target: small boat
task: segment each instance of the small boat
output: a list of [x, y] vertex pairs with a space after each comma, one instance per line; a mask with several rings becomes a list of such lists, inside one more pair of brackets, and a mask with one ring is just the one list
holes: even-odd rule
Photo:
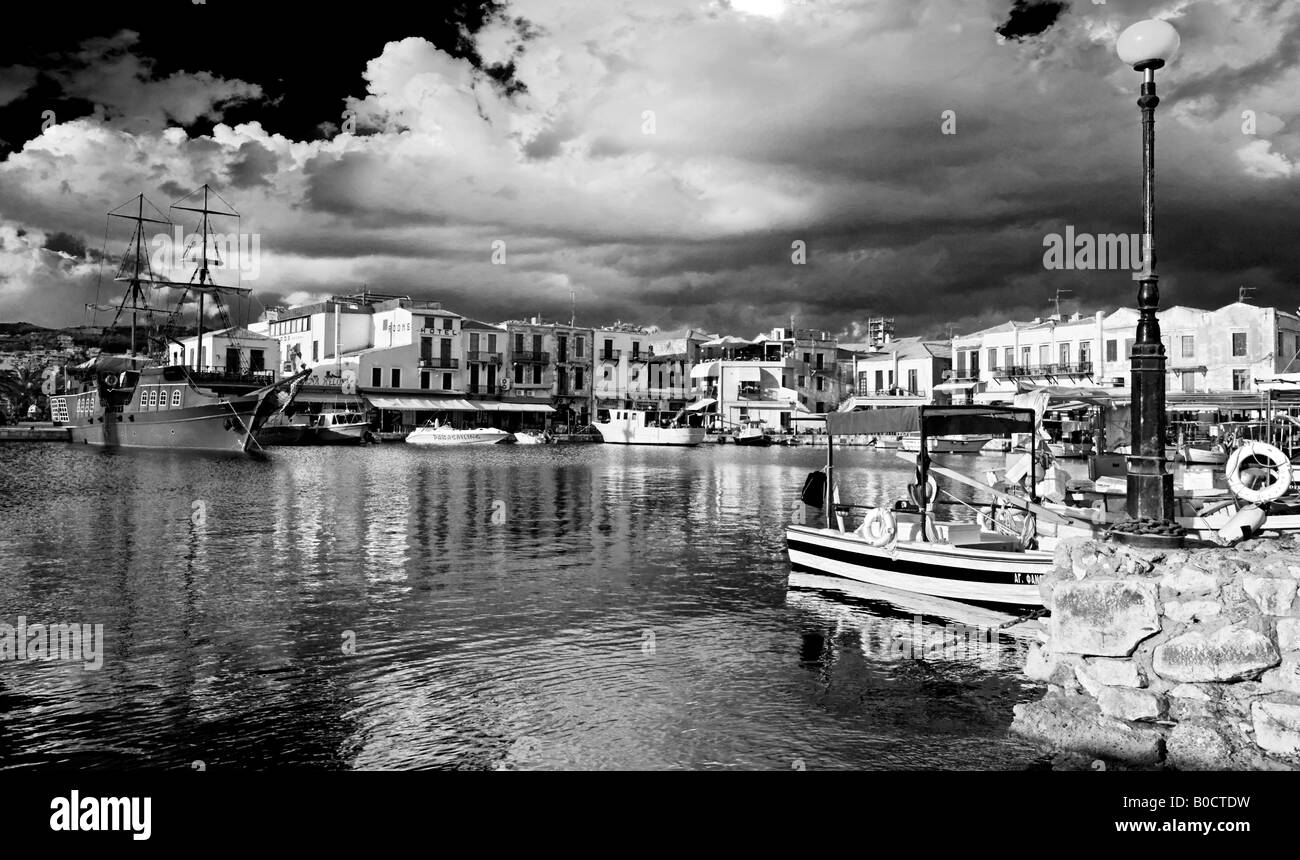
[[548, 435], [544, 432], [540, 433], [533, 431], [520, 431], [513, 434], [505, 441], [512, 444], [527, 445], [534, 445], [547, 444], [551, 441]]
[[1172, 460], [1180, 459], [1189, 464], [1210, 465], [1225, 465], [1229, 456], [1229, 450], [1220, 444], [1207, 441], [1196, 441], [1186, 442], [1181, 445], [1166, 449], [1167, 456]]
[[683, 423], [680, 412], [674, 415], [658, 411], [623, 409], [612, 409], [607, 420], [593, 425], [601, 435], [603, 442], [610, 444], [684, 446], [693, 446], [702, 443], [706, 437], [706, 429], [702, 426], [692, 426]]
[[733, 436], [733, 441], [736, 445], [755, 446], [768, 446], [772, 445], [772, 439], [764, 430], [765, 422], [758, 420], [750, 420], [742, 423], [741, 427]]
[[[927, 451], [932, 454], [953, 454], [978, 453], [990, 442], [992, 437], [985, 435], [954, 434], [930, 437], [926, 438]], [[902, 451], [916, 453], [921, 450], [921, 436], [917, 434], [907, 434], [902, 437], [899, 446]]]
[[406, 444], [427, 445], [494, 444], [501, 442], [510, 436], [509, 432], [492, 427], [465, 429], [457, 429], [433, 419], [410, 433], [406, 438]]
[[309, 417], [309, 422], [301, 440], [300, 444], [329, 445], [361, 444], [375, 439], [371, 430], [367, 416], [363, 412], [352, 410], [324, 412]]
[[[1036, 417], [1032, 409], [989, 406], [916, 406], [827, 414], [827, 466], [809, 477], [801, 497], [804, 504], [824, 510], [825, 525], [792, 523], [786, 527], [787, 548], [792, 570], [827, 574], [903, 591], [963, 601], [1017, 606], [1042, 607], [1037, 582], [1054, 567], [1053, 552], [1037, 547], [1037, 516], [1055, 517], [1052, 513], [1026, 499], [1006, 494], [964, 476], [962, 482], [986, 488], [1003, 506], [1001, 517], [976, 509], [976, 522], [939, 521], [934, 517], [938, 492], [928, 452], [917, 457], [917, 483], [910, 488], [909, 497], [889, 507], [840, 504], [834, 481], [832, 436], [918, 430], [919, 452], [932, 435], [968, 434], [976, 438], [1034, 430]], [[850, 528], [850, 517], [862, 516], [861, 526]], [[959, 477], [954, 472], [933, 467], [946, 477]]]
[[282, 412], [276, 412], [267, 419], [255, 437], [258, 444], [268, 447], [275, 446], [289, 446], [301, 444], [308, 429], [308, 422], [306, 416], [299, 415], [295, 417], [291, 417]]

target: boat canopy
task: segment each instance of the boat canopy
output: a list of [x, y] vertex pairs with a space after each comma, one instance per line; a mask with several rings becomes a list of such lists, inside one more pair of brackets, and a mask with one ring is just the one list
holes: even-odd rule
[[1035, 411], [1027, 408], [971, 405], [967, 406], [938, 406], [924, 405], [829, 413], [826, 417], [827, 433], [833, 435], [850, 435], [921, 432], [926, 435], [973, 434], [1001, 435], [1025, 432], [1032, 433], [1035, 428]]

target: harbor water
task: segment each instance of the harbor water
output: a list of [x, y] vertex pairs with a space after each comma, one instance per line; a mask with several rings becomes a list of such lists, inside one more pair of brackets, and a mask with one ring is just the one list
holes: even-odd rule
[[[791, 584], [783, 534], [805, 476], [825, 461], [820, 448], [640, 448], [608, 445], [302, 448], [274, 449], [271, 462], [42, 443], [0, 446], [0, 622], [103, 624], [102, 668], [55, 660], [0, 661], [0, 768], [248, 769], [294, 767], [337, 769], [1023, 769], [1042, 765], [1035, 749], [1007, 735], [1014, 704], [1040, 698], [1043, 690], [1019, 674], [1024, 643], [997, 634], [981, 649], [906, 650], [899, 642], [944, 631], [951, 620], [860, 592]], [[900, 497], [913, 471], [891, 453], [849, 448], [835, 455], [845, 499], [878, 502]], [[1002, 463], [999, 456], [953, 457], [976, 474]]]

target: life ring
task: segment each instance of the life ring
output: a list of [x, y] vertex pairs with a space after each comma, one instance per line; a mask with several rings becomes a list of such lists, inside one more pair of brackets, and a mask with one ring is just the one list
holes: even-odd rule
[[[1290, 461], [1282, 451], [1270, 444], [1246, 439], [1229, 457], [1225, 467], [1228, 486], [1233, 495], [1244, 501], [1256, 504], [1262, 504], [1279, 498], [1288, 492], [1292, 479], [1292, 467]], [[1249, 487], [1244, 480], [1245, 462], [1249, 457], [1268, 461], [1270, 470], [1274, 475], [1274, 479], [1262, 488]]]
[[866, 516], [857, 533], [874, 547], [883, 547], [893, 542], [897, 535], [897, 522], [892, 512], [884, 508], [874, 508]]
[[117, 374], [109, 373], [103, 377], [104, 386], [111, 389], [117, 387], [119, 380]]

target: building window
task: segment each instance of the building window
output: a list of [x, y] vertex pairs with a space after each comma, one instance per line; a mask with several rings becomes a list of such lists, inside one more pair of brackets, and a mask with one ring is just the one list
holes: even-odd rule
[[452, 375], [449, 373], [443, 373], [443, 382], [442, 386], [443, 390], [451, 390], [453, 386], [452, 385]]
[[608, 381], [611, 377], [611, 368], [608, 366], [603, 366], [603, 379]]
[[372, 387], [377, 388], [382, 388], [382, 368], [372, 368]]
[[1233, 391], [1248, 391], [1250, 387], [1249, 378], [1249, 369], [1234, 369], [1232, 379]]
[[443, 320], [443, 329], [449, 332], [454, 330], [454, 323], [453, 319], [449, 317], [445, 317]]
[[634, 366], [631, 370], [631, 378], [634, 382], [639, 379], [640, 368]]
[[1108, 362], [1114, 362], [1118, 360], [1118, 344], [1117, 340], [1111, 339], [1106, 341], [1105, 352], [1105, 360]]
[[401, 368], [393, 368], [391, 371], [391, 388], [401, 388]]
[[1185, 393], [1195, 393], [1195, 374], [1189, 371], [1182, 374], [1181, 385], [1182, 391]]
[[420, 389], [429, 389], [430, 385], [430, 374], [427, 372], [420, 372]]
[[1070, 343], [1061, 343], [1059, 350], [1059, 363], [1062, 365], [1068, 365], [1070, 362], [1069, 358], [1070, 356]]
[[542, 374], [543, 368], [541, 364], [534, 364], [532, 378], [533, 384], [542, 384]]
[[[908, 369], [908, 391], [914, 393], [918, 392], [918, 373], [916, 369]], [[817, 411], [822, 413], [820, 406]], [[820, 383], [817, 390], [821, 390]]]
[[514, 382], [517, 384], [522, 384], [524, 380], [523, 375], [523, 364], [516, 364], [514, 367]]
[[[575, 393], [580, 393], [584, 388], [584, 371], [581, 367], [575, 370]], [[579, 339], [579, 344], [581, 344], [581, 339]]]
[[1039, 346], [1039, 366], [1045, 366], [1051, 363], [1050, 354], [1050, 346], [1045, 344]]
[[313, 363], [319, 362], [319, 348], [320, 344], [319, 341], [312, 341], [312, 359]]
[[497, 336], [494, 334], [488, 334], [488, 352], [493, 353], [497, 353]]
[[470, 352], [479, 352], [479, 333], [471, 333], [470, 338]]
[[806, 387], [804, 375], [797, 375], [797, 387], [802, 388]]
[[1246, 332], [1233, 332], [1231, 336], [1232, 340], [1232, 356], [1237, 357], [1247, 356], [1247, 336]]
[[1011, 369], [1015, 364], [1014, 351], [1012, 347], [1008, 347], [1004, 349], [1004, 369]]
[[1195, 340], [1194, 336], [1188, 335], [1181, 336], [1181, 358], [1194, 358], [1195, 354]]
[[[815, 388], [817, 392], [823, 391], [823, 383], [824, 381], [822, 377], [819, 376], [815, 378], [816, 383]], [[910, 373], [915, 373], [915, 371], [910, 371]]]
[[989, 370], [993, 370], [996, 369], [997, 363], [997, 352], [996, 348], [990, 348], [987, 350], [988, 366]]
[[1079, 361], [1081, 365], [1088, 365], [1091, 361], [1091, 341], [1082, 341], [1079, 345]]
[[585, 338], [581, 336], [576, 337], [575, 354], [577, 358], [582, 358], [584, 355], [584, 344]]

